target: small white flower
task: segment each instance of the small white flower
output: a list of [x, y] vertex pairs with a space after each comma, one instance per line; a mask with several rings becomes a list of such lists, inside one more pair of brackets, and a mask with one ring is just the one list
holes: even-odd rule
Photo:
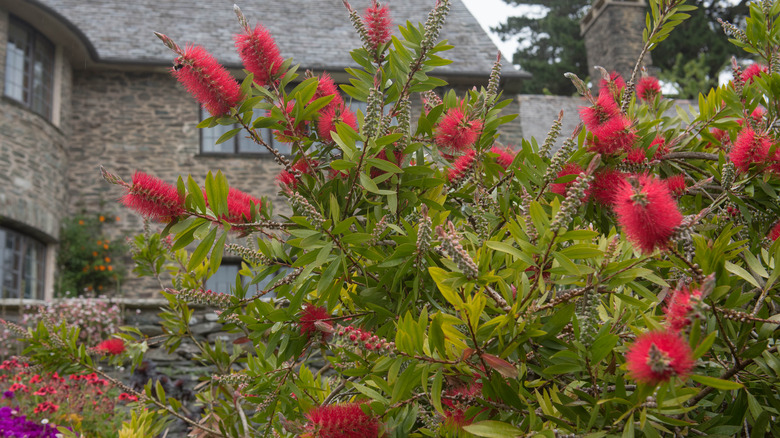
[[47, 419], [42, 419], [41, 422], [41, 424], [45, 424], [44, 425], [49, 423], [49, 420]]

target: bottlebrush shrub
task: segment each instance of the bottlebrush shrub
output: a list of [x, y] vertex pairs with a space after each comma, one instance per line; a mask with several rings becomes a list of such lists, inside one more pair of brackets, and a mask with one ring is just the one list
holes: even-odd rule
[[[584, 97], [583, 126], [563, 135], [562, 146], [549, 156], [562, 128], [556, 119], [546, 140], [526, 139], [507, 155], [498, 128], [513, 118], [498, 90], [500, 65], [497, 61], [486, 87], [438, 96], [432, 91], [444, 82], [431, 76], [449, 46], [437, 39], [450, 2], [439, 0], [424, 24], [398, 26], [390, 44], [375, 45], [359, 12], [346, 7], [364, 45], [351, 53], [360, 68], [347, 70], [352, 78], [340, 88], [353, 100], [367, 102], [354, 127], [342, 122], [323, 134], [310, 129], [334, 97], [313, 98], [320, 87], [316, 75], [299, 76], [288, 59], [264, 86], [247, 76], [241, 86], [242, 96], [222, 118], [205, 120], [201, 126], [238, 123], [263, 146], [258, 127], [284, 132], [294, 152], [290, 158], [269, 147], [280, 165], [280, 193], [288, 199], [290, 215], [277, 217], [268, 201], [250, 205], [241, 221], [232, 221], [228, 206], [229, 185], [224, 174], [208, 175], [203, 186], [190, 177], [177, 181], [181, 212], [167, 222], [161, 236], [138, 239], [145, 272], [156, 276], [173, 264], [173, 280], [165, 283], [162, 342], [173, 350], [187, 337], [200, 351], [197, 360], [212, 365], [213, 375], [198, 386], [205, 414], [194, 420], [179, 412], [180, 402], [149, 384], [139, 398], [138, 419], [154, 411], [186, 421], [195, 436], [405, 437], [410, 436], [545, 436], [778, 435], [778, 331], [780, 244], [767, 238], [779, 215], [777, 157], [780, 75], [775, 73], [780, 47], [763, 36], [779, 33], [780, 2], [753, 2], [746, 32], [726, 23], [731, 38], [771, 68], [744, 82], [737, 66], [734, 84], [703, 92], [693, 113], [670, 111], [676, 103], [657, 95], [651, 103], [636, 97], [637, 72], [624, 79], [605, 72], [605, 87], [596, 98], [578, 77], [569, 75]], [[42, 326], [26, 334], [28, 356], [48, 367], [94, 369], [92, 350], [77, 347], [76, 331]], [[644, 53], [656, 46], [691, 9], [682, 0], [651, 1]], [[733, 140], [747, 126], [773, 145], [748, 165], [732, 162], [730, 149], [709, 133], [718, 128]], [[211, 307], [237, 340], [208, 344], [193, 337], [189, 325], [195, 303]], [[204, 280], [218, 269], [225, 248], [244, 260], [233, 290], [203, 290]], [[668, 320], [669, 296], [685, 290], [698, 292], [685, 324]], [[146, 341], [134, 330], [123, 336], [129, 351], [113, 358], [139, 361]], [[230, 233], [252, 237], [251, 247], [225, 243]], [[672, 193], [665, 180], [683, 174], [684, 190]], [[104, 170], [106, 180], [132, 190], [121, 177]], [[244, 285], [271, 279], [256, 296]], [[425, 104], [412, 124], [411, 101]], [[766, 110], [758, 121], [750, 116], [758, 106]], [[180, 47], [161, 34], [165, 44], [178, 53]], [[636, 149], [645, 159], [625, 160]]]

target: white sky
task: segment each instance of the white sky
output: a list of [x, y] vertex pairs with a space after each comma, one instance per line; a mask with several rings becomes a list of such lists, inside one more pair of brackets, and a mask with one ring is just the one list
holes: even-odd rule
[[502, 52], [502, 56], [511, 61], [513, 55], [516, 50], [518, 45], [516, 41], [512, 41], [502, 42], [498, 36], [489, 30], [493, 27], [505, 22], [509, 16], [532, 15], [539, 12], [540, 8], [526, 5], [516, 6], [509, 5], [502, 0], [463, 0], [463, 2], [469, 10], [477, 19], [485, 31], [489, 33], [490, 37]]

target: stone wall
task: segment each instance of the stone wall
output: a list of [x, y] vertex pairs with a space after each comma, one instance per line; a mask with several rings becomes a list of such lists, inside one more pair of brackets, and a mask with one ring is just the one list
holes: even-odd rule
[[[645, 28], [645, 13], [647, 5], [645, 0], [596, 0], [591, 8], [581, 22], [581, 32], [585, 41], [590, 77], [595, 78], [601, 78], [592, 68], [600, 65], [609, 71], [617, 71], [628, 81], [643, 46], [642, 33]], [[644, 59], [644, 65], [649, 67], [652, 63], [649, 52]]]
[[[0, 188], [0, 220], [18, 226], [42, 239], [50, 241], [58, 238], [60, 222], [67, 208], [66, 174], [68, 166], [66, 133], [45, 118], [29, 110], [14, 100], [3, 96], [0, 101]], [[55, 74], [60, 76], [61, 84], [60, 112], [64, 115], [69, 114], [70, 102], [70, 65], [66, 62], [61, 62]], [[0, 72], [5, 72], [6, 46], [8, 30], [8, 14], [0, 9]], [[0, 74], [0, 84], [4, 83]]]
[[517, 95], [518, 105], [516, 109], [519, 115], [518, 120], [522, 130], [522, 134], [525, 139], [530, 141], [533, 136], [540, 145], [544, 142], [554, 121], [559, 117], [559, 113], [563, 110], [562, 127], [555, 145], [561, 146], [564, 140], [569, 137], [580, 121], [578, 112], [580, 107], [587, 105], [586, 99], [579, 97], [536, 95]]

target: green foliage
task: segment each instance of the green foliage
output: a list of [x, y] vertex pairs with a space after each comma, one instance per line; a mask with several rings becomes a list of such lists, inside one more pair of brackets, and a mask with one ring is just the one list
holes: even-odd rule
[[[221, 174], [207, 176], [204, 186], [190, 177], [177, 183], [187, 212], [167, 225], [159, 238], [147, 233], [136, 240], [140, 272], [158, 276], [169, 304], [162, 310], [163, 347], [175, 351], [186, 338], [198, 349], [194, 358], [215, 373], [198, 386], [198, 399], [207, 409], [199, 423], [180, 415], [180, 402], [149, 381], [141, 405], [165, 417], [175, 416], [203, 436], [328, 436], [312, 414], [314, 408], [354, 402], [384, 437], [452, 436], [467, 437], [586, 435], [594, 436], [737, 435], [777, 435], [779, 363], [776, 339], [780, 325], [780, 241], [766, 238], [780, 214], [777, 146], [739, 172], [733, 165], [732, 141], [748, 126], [778, 143], [773, 127], [780, 116], [780, 73], [761, 74], [750, 85], [739, 82], [700, 94], [698, 108], [671, 115], [672, 100], [638, 101], [629, 90], [615, 91], [622, 116], [629, 120], [630, 148], [603, 154], [597, 152], [600, 131], [576, 128], [552, 157], [540, 153], [536, 139], [524, 139], [513, 157], [496, 154], [499, 127], [511, 119], [500, 111], [510, 103], [492, 89], [475, 89], [460, 97], [452, 90], [439, 100], [430, 94], [414, 128], [401, 123], [410, 93], [431, 91], [440, 82], [429, 75], [450, 46], [432, 41], [447, 2], [441, 2], [426, 25], [404, 24], [385, 51], [371, 56], [364, 47], [352, 52], [361, 68], [349, 69], [350, 83], [342, 88], [356, 100], [370, 101], [356, 129], [341, 123], [327, 137], [294, 130], [296, 124], [314, 120], [323, 101], [312, 100], [317, 78], [296, 82], [295, 88], [247, 86], [246, 102], [233, 109], [230, 120], [252, 119], [247, 113], [271, 108], [276, 101], [292, 102], [293, 119], [277, 110], [261, 120], [292, 142], [295, 162], [310, 163], [280, 190], [290, 205], [276, 217], [270, 205], [252, 209], [249, 221], [224, 220], [230, 191]], [[592, 179], [614, 169], [661, 178], [682, 174], [686, 189], [656, 212], [645, 211], [648, 193], [637, 193], [638, 176], [614, 182], [605, 191], [631, 190], [620, 205], [639, 215], [639, 233], [654, 231], [662, 214], [677, 208], [685, 217], [651, 250], [641, 250], [621, 208], [600, 204]], [[46, 321], [25, 333], [27, 356], [53, 370], [94, 369], [93, 354], [77, 343], [78, 329]], [[776, 68], [779, 2], [753, 6], [742, 47], [767, 56], [763, 61]], [[647, 333], [662, 331], [689, 346], [694, 368], [659, 377], [655, 366], [667, 371], [673, 359], [655, 343], [638, 361], [625, 358]], [[653, 2], [646, 32], [649, 47], [663, 41], [691, 9], [681, 2]], [[199, 340], [190, 329], [194, 305], [209, 306], [236, 339], [230, 344]], [[440, 137], [460, 110], [459, 129], [482, 128], [469, 150], [475, 161], [455, 164]], [[244, 259], [232, 291], [204, 291], [202, 282], [213, 274], [224, 247]], [[702, 293], [683, 313], [684, 325], [673, 331], [664, 299], [687, 288]], [[139, 364], [148, 343], [138, 330], [128, 329], [129, 358]], [[226, 234], [250, 235], [250, 246], [224, 245]], [[296, 67], [286, 66], [279, 74], [280, 84], [294, 84]], [[578, 176], [558, 176], [566, 163], [584, 169]], [[645, 159], [628, 163], [628, 152], [645, 151]], [[635, 369], [648, 366], [656, 378], [645, 379]], [[758, 121], [749, 116], [758, 105], [767, 111]], [[565, 197], [550, 188], [570, 183]], [[669, 150], [649, 145], [661, 136]], [[108, 181], [125, 185], [117, 176], [106, 174]], [[288, 173], [293, 163], [278, 159]], [[716, 137], [713, 128], [724, 130], [727, 136]]]
[[103, 231], [103, 226], [115, 223], [120, 218], [101, 214], [81, 214], [64, 220], [60, 233], [60, 241], [57, 260], [58, 275], [55, 292], [57, 296], [79, 296], [85, 294], [101, 294], [110, 292], [117, 293], [127, 271], [126, 262], [127, 245], [120, 239], [111, 241]]

